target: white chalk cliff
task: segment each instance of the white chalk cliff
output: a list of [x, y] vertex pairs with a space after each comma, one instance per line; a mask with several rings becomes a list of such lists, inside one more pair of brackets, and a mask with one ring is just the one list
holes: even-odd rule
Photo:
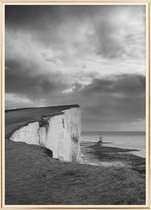
[[81, 108], [77, 107], [76, 108], [72, 108], [64, 110], [57, 114], [48, 116], [43, 116], [39, 121], [35, 122], [30, 122], [26, 125], [18, 129], [16, 129], [10, 137], [10, 141], [11, 140], [18, 142], [25, 142], [29, 144], [33, 144], [43, 146], [51, 150], [53, 154], [53, 157], [59, 159], [59, 160], [68, 161], [81, 162], [80, 138], [81, 132], [81, 116], [80, 109]]

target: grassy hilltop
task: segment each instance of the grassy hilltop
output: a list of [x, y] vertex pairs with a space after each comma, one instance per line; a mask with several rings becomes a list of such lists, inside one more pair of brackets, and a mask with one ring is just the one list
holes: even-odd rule
[[[104, 144], [101, 148], [96, 144], [82, 144], [82, 151], [85, 155], [88, 154], [92, 155], [97, 159], [110, 164], [110, 166], [106, 165], [95, 166], [91, 165], [63, 162], [51, 158], [46, 154], [45, 149], [39, 146], [18, 142], [9, 141], [9, 134], [19, 126], [21, 126], [28, 122], [38, 120], [43, 115], [49, 115], [57, 113], [64, 109], [47, 107], [45, 108], [41, 108], [23, 109], [6, 112], [6, 132], [5, 155], [5, 200], [6, 204], [17, 204], [34, 205], [38, 204], [47, 205], [75, 204], [79, 205], [85, 204], [104, 205], [114, 205], [145, 204], [145, 159], [128, 153], [126, 153], [132, 150], [123, 150], [125, 149], [106, 147]], [[122, 165], [115, 165], [111, 163], [117, 161]]]

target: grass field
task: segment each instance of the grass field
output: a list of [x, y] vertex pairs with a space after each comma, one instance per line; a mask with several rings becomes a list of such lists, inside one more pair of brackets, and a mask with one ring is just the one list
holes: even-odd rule
[[144, 173], [138, 171], [133, 168], [127, 166], [119, 168], [111, 167], [106, 167], [86, 165], [82, 165], [73, 163], [61, 162], [51, 158], [44, 152], [44, 149], [38, 146], [30, 145], [23, 143], [12, 142], [7, 140], [6, 143], [6, 204], [54, 204], [127, 204], [145, 204], [145, 177]]
[[[128, 150], [124, 150], [119, 148], [112, 148], [105, 145], [101, 148], [97, 144], [87, 145], [83, 145], [84, 152], [91, 154], [98, 159], [105, 162], [119, 161], [124, 164], [124, 167], [115, 167], [114, 165], [109, 167], [103, 166], [97, 166], [65, 162], [61, 162], [50, 157], [46, 153], [44, 148], [37, 146], [24, 143], [14, 142], [6, 138], [5, 147], [5, 200], [6, 204], [27, 205], [48, 205], [75, 204], [79, 205], [85, 204], [104, 205], [128, 205], [145, 204], [145, 159], [128, 153]], [[24, 114], [19, 114], [16, 122], [13, 112], [11, 114], [12, 118], [7, 118], [6, 127], [7, 135], [14, 129], [18, 126], [23, 124], [29, 120], [30, 116], [26, 115], [26, 120], [24, 122]], [[38, 114], [35, 114], [34, 118], [36, 118]], [[29, 112], [26, 109], [26, 114]]]

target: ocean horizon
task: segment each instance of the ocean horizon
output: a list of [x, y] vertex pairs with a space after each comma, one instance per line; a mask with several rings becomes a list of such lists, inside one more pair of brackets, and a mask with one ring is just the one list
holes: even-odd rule
[[117, 147], [127, 149], [133, 149], [138, 151], [129, 152], [131, 153], [139, 156], [144, 157], [146, 156], [146, 136], [145, 131], [82, 131], [81, 134], [81, 141], [88, 142], [98, 142], [100, 137], [101, 136], [104, 143], [109, 146], [112, 147]]

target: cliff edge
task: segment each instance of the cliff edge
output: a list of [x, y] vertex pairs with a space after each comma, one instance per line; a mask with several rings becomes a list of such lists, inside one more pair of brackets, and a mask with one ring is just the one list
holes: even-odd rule
[[[28, 144], [33, 144], [37, 145], [42, 146], [52, 151], [52, 157], [56, 158], [60, 160], [65, 161], [81, 162], [80, 136], [81, 134], [81, 113], [79, 105], [69, 105], [67, 106], [61, 106], [49, 107], [35, 108], [19, 109], [6, 111], [5, 116], [6, 114], [6, 127], [12, 125], [13, 129], [8, 132], [10, 140], [18, 142], [24, 142]], [[16, 122], [15, 120], [16, 117]]]

